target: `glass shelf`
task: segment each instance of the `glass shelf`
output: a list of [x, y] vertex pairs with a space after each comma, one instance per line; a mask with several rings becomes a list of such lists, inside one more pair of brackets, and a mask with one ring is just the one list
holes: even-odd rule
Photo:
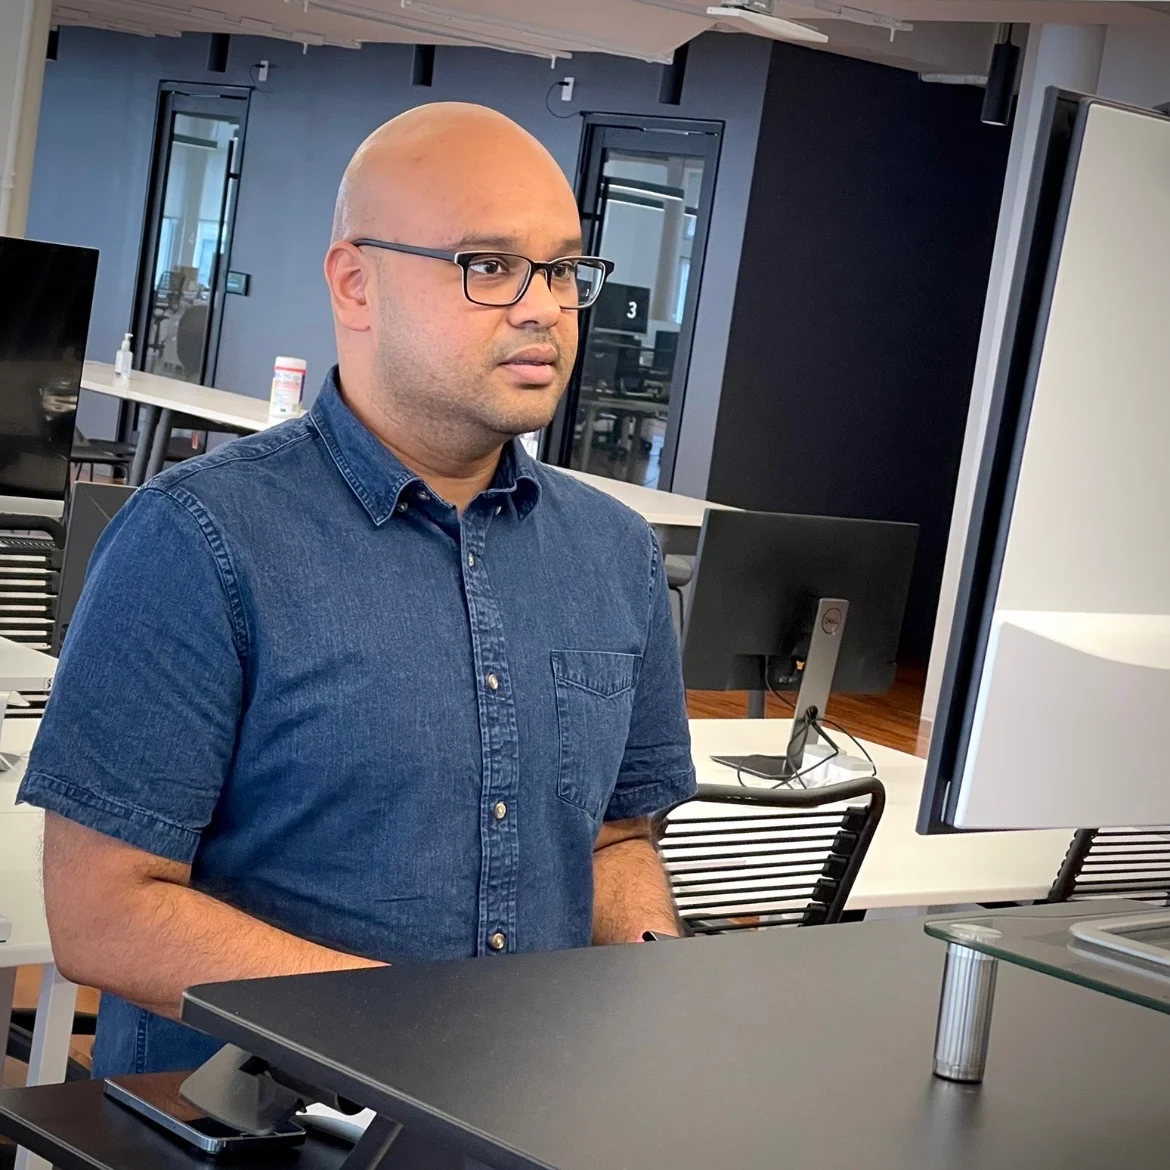
[[[1114, 921], [1135, 919], [1134, 913], [1102, 915], [1086, 903], [1083, 913], [1065, 917], [1039, 917], [1025, 909], [933, 920], [925, 924], [926, 934], [943, 941], [957, 943], [977, 952], [1159, 1011], [1170, 1015], [1170, 968], [1117, 952], [1074, 937], [1070, 930], [1074, 923], [1106, 924]], [[1170, 931], [1133, 931], [1159, 942], [1159, 934], [1170, 940]], [[1150, 919], [1165, 918], [1166, 909], [1149, 910]]]

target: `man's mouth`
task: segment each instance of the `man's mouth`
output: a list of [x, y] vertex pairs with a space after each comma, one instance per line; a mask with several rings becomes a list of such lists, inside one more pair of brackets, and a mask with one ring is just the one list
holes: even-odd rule
[[515, 353], [501, 363], [509, 366], [530, 367], [556, 366], [559, 355], [555, 347], [549, 346], [534, 346], [526, 348]]

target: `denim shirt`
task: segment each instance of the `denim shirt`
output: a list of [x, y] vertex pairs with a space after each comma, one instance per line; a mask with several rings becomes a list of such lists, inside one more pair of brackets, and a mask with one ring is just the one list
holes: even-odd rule
[[[493, 485], [459, 515], [394, 458], [344, 404], [333, 373], [308, 415], [172, 468], [135, 493], [102, 535], [19, 797], [153, 854], [192, 866], [192, 886], [299, 937], [376, 960], [440, 959], [589, 945], [593, 891], [592, 848], [603, 821], [650, 814], [692, 795], [694, 784], [680, 664], [659, 550], [647, 523], [613, 499], [528, 458], [517, 443], [507, 446]], [[106, 994], [99, 1021], [95, 1074], [194, 1066], [216, 1049], [211, 1039]]]

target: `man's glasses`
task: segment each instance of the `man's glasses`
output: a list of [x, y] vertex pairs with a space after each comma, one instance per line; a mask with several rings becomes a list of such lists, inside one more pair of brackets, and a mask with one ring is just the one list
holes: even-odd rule
[[595, 303], [607, 278], [613, 272], [614, 262], [598, 257], [568, 256], [541, 263], [520, 255], [503, 252], [475, 251], [452, 252], [368, 238], [352, 240], [356, 247], [373, 247], [452, 262], [461, 267], [464, 296], [472, 303], [488, 307], [509, 307], [525, 297], [535, 273], [542, 273], [559, 306], [566, 311], [586, 309]]

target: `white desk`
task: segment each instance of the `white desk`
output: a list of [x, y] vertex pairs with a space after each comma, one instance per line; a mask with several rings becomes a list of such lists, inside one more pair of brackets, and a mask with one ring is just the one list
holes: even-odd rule
[[[116, 378], [111, 364], [89, 361], [84, 363], [81, 388], [140, 404], [146, 408], [141, 422], [138, 451], [129, 481], [136, 487], [161, 469], [169, 437], [171, 416], [179, 413], [238, 430], [256, 432], [269, 427], [267, 399], [196, 385], [163, 376], [134, 372], [126, 379]], [[706, 501], [568, 469], [557, 469], [597, 488], [635, 510], [662, 533], [669, 551], [693, 552], [706, 509], [727, 507]], [[677, 540], [679, 530], [690, 530], [688, 539]]]
[[[41, 852], [43, 832], [43, 813], [27, 806], [14, 806], [16, 792], [24, 772], [24, 758], [16, 767], [0, 776], [0, 910], [13, 922], [10, 939], [0, 945], [0, 1035], [7, 1038], [16, 966], [43, 965], [27, 1084], [61, 1083], [66, 1072], [76, 998], [76, 986], [62, 978], [54, 965], [44, 909], [41, 876]], [[0, 732], [0, 748], [26, 758], [40, 722], [35, 719], [9, 719]], [[22, 1150], [17, 1155], [16, 1170], [49, 1170], [49, 1163]]]
[[254, 432], [268, 427], [268, 400], [189, 383], [176, 379], [135, 371], [126, 379], [116, 378], [112, 365], [87, 360], [83, 367], [81, 383], [82, 389], [160, 409], [193, 416], [236, 429]]
[[[954, 834], [926, 837], [916, 834], [915, 827], [925, 774], [925, 760], [866, 742], [886, 791], [887, 802], [884, 814], [856, 881], [848, 905], [850, 909], [960, 905], [980, 902], [1037, 900], [1047, 895], [1070, 843], [1072, 830]], [[690, 721], [694, 759], [700, 783], [736, 784], [735, 771], [711, 761], [711, 754], [781, 754], [788, 740], [790, 721], [777, 719]]]

